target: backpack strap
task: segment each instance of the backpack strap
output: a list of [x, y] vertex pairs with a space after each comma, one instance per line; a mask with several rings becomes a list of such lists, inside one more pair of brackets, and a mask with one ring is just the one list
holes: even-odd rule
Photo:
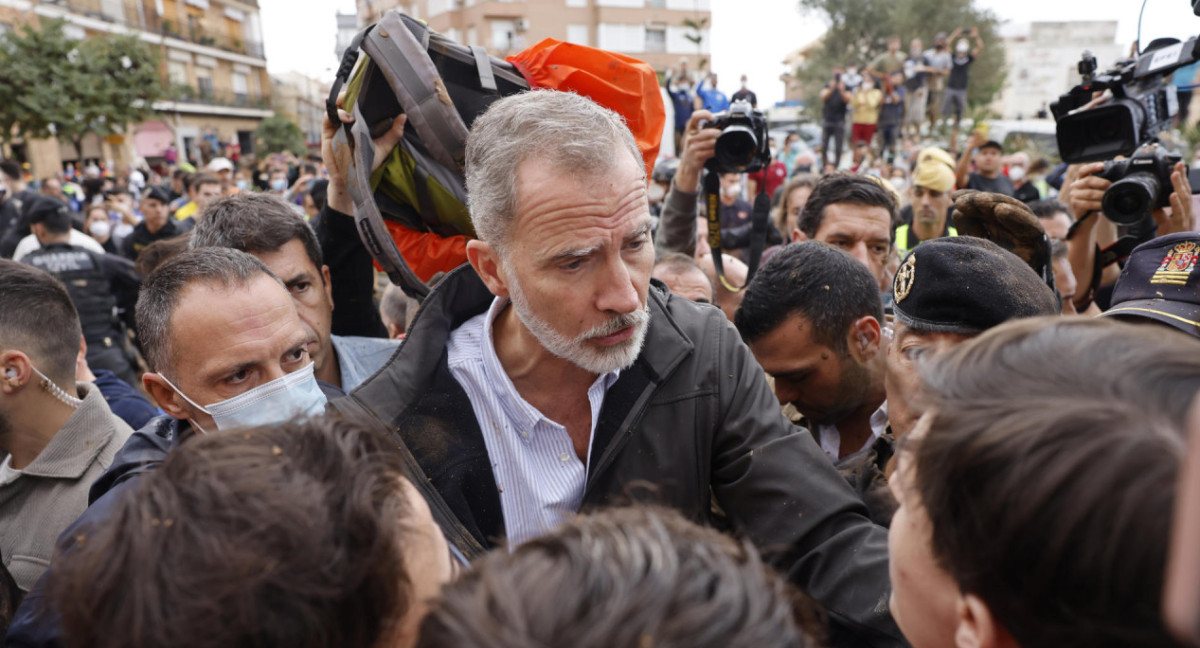
[[474, 57], [479, 76], [481, 89], [494, 92], [498, 91], [496, 80], [492, 67], [490, 58], [485, 49], [480, 46], [471, 46], [470, 48]]
[[336, 156], [340, 150], [349, 149], [350, 155], [341, 156], [347, 163], [348, 189], [355, 206], [354, 217], [361, 238], [371, 255], [394, 283], [403, 288], [407, 294], [421, 301], [429, 292], [428, 286], [415, 275], [393, 242], [373, 195], [371, 187], [370, 170], [374, 163], [374, 142], [367, 121], [357, 103], [353, 107], [354, 123], [347, 129], [338, 130], [332, 143]]
[[[465, 149], [468, 130], [452, 101], [436, 67], [429, 56], [426, 47], [396, 11], [386, 13], [375, 29], [365, 35], [362, 47], [391, 87], [412, 126], [435, 160], [447, 168], [460, 174], [464, 173]], [[420, 23], [414, 23], [427, 43], [428, 33]]]

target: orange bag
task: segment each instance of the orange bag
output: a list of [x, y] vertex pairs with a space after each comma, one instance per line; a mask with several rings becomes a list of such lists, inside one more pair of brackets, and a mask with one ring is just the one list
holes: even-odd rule
[[517, 68], [533, 87], [570, 91], [589, 98], [623, 116], [643, 156], [647, 178], [651, 177], [666, 122], [666, 113], [656, 74], [651, 66], [641, 61], [621, 54], [547, 38], [521, 52], [505, 59]]

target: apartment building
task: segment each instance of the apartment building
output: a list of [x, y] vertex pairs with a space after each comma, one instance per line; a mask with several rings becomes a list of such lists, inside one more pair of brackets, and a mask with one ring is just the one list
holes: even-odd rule
[[[398, 9], [425, 20], [435, 29], [464, 44], [484, 46], [491, 54], [502, 57], [513, 54], [545, 38], [553, 38], [623, 53], [651, 64], [659, 73], [678, 65], [681, 58], [688, 58], [693, 70], [702, 59], [710, 59], [709, 25], [711, 20], [710, 0], [356, 0], [360, 27], [375, 21], [386, 11]], [[684, 21], [703, 27], [698, 30]], [[698, 43], [689, 38], [699, 36]]]
[[298, 72], [288, 72], [271, 76], [272, 91], [271, 96], [273, 108], [276, 114], [283, 116], [297, 124], [303, 132], [310, 153], [319, 154], [321, 132], [326, 113], [325, 105], [331, 84]]
[[169, 99], [154, 104], [158, 117], [132, 126], [128, 136], [86, 138], [81, 161], [70, 144], [47, 141], [18, 142], [8, 154], [29, 162], [35, 175], [41, 177], [63, 168], [66, 164], [97, 161], [119, 165], [141, 158], [155, 165], [170, 145], [200, 165], [215, 154], [254, 153], [254, 132], [262, 119], [271, 116], [270, 83], [263, 49], [261, 23], [257, 0], [0, 0], [0, 30], [53, 18], [65, 19], [67, 36], [80, 39], [99, 33], [131, 33], [160, 48], [162, 79], [170, 84]]

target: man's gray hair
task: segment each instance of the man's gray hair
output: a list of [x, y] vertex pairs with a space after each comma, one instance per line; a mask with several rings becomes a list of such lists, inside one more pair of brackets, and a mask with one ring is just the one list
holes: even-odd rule
[[246, 285], [261, 274], [280, 281], [262, 261], [247, 253], [232, 248], [210, 247], [182, 252], [163, 263], [146, 278], [141, 287], [136, 308], [137, 329], [143, 353], [152, 371], [174, 375], [173, 365], [174, 357], [171, 345], [171, 318], [181, 293], [189, 285], [199, 283], [216, 283], [226, 287]]
[[478, 237], [499, 250], [507, 244], [509, 232], [516, 210], [517, 169], [526, 161], [534, 158], [550, 163], [562, 174], [581, 179], [597, 177], [613, 168], [616, 163], [612, 151], [617, 146], [626, 149], [634, 159], [644, 179], [645, 170], [640, 150], [621, 116], [584, 97], [572, 93], [552, 90], [536, 90], [499, 99], [474, 122], [468, 140], [466, 152], [466, 185], [471, 218]]

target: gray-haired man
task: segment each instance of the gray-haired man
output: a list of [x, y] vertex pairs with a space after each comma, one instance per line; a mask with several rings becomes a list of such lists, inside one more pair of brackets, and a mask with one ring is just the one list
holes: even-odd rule
[[499, 100], [474, 123], [467, 147], [467, 185], [473, 222], [480, 238], [467, 244], [469, 266], [451, 272], [426, 300], [403, 345], [387, 366], [334, 407], [371, 414], [393, 429], [424, 475], [416, 475], [450, 541], [474, 556], [506, 539], [511, 545], [545, 534], [583, 507], [604, 506], [630, 495], [630, 483], [653, 483], [652, 500], [707, 522], [714, 495], [734, 528], [774, 554], [778, 566], [830, 611], [835, 645], [903, 645], [887, 610], [886, 531], [868, 522], [865, 509], [807, 433], [795, 433], [780, 411], [758, 365], [720, 311], [672, 295], [650, 277], [654, 259], [644, 165], [633, 137], [617, 115], [578, 95], [538, 90]]

